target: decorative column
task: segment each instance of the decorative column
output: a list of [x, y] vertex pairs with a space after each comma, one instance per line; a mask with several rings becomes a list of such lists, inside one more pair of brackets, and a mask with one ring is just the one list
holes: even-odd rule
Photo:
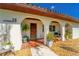
[[11, 25], [10, 36], [10, 41], [11, 41], [13, 45], [15, 50], [20, 50], [21, 49], [22, 41], [21, 28], [20, 24], [13, 24]]
[[50, 22], [49, 21], [45, 21], [44, 24], [44, 43], [46, 46], [47, 42], [47, 35], [49, 32], [49, 28]]
[[65, 41], [65, 23], [61, 23], [61, 33], [62, 41]]

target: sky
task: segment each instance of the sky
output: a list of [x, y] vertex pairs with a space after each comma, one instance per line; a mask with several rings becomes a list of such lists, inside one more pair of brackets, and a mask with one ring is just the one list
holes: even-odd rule
[[33, 3], [33, 5], [39, 6], [43, 8], [47, 8], [52, 10], [55, 9], [53, 10], [59, 11], [63, 14], [70, 16], [71, 16], [76, 19], [79, 19], [79, 3]]

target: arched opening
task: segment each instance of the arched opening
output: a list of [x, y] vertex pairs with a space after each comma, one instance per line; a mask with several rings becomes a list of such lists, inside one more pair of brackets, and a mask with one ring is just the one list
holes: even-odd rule
[[53, 33], [54, 35], [59, 36], [61, 35], [60, 28], [60, 24], [58, 22], [54, 21], [52, 21], [49, 27], [49, 31]]
[[65, 39], [67, 40], [72, 39], [72, 26], [68, 23], [66, 23], [65, 26]]
[[44, 27], [42, 22], [41, 21], [41, 20], [34, 18], [26, 18], [22, 21], [21, 25], [22, 31], [21, 29], [22, 33], [22, 35], [23, 41], [26, 37], [28, 39], [24, 41], [36, 40], [41, 39], [44, 37]]

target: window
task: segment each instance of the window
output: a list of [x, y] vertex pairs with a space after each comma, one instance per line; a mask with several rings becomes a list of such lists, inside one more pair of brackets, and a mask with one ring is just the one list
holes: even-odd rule
[[42, 25], [42, 32], [44, 32], [44, 25]]
[[53, 30], [52, 25], [49, 26], [49, 31], [52, 32]]
[[51, 26], [53, 27], [53, 31], [55, 31], [55, 26]]
[[55, 26], [54, 25], [50, 25], [49, 30], [52, 31], [50, 32], [55, 31]]

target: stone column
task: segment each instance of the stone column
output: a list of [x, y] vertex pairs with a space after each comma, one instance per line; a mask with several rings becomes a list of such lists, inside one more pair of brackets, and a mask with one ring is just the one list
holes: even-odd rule
[[62, 23], [61, 26], [61, 33], [62, 41], [65, 41], [65, 23]]
[[21, 28], [20, 24], [13, 24], [11, 25], [10, 36], [10, 40], [13, 44], [15, 50], [20, 50], [21, 49], [22, 41]]

